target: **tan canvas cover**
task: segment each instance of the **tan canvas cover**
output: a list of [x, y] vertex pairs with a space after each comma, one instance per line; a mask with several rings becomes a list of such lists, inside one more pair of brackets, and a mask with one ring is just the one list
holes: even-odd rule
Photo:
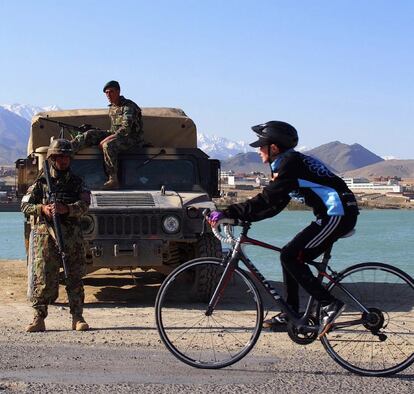
[[[196, 127], [193, 121], [185, 115], [184, 111], [180, 109], [170, 108], [142, 108], [143, 118], [144, 140], [156, 147], [189, 148], [197, 148], [197, 140]], [[60, 131], [60, 127], [56, 124], [39, 119], [43, 117], [77, 126], [84, 124], [90, 124], [95, 127], [106, 130], [109, 129], [110, 121], [108, 114], [108, 109], [76, 109], [78, 110], [51, 111], [39, 113], [32, 118], [32, 124], [31, 131], [28, 143], [28, 156], [39, 147], [49, 145], [52, 137], [58, 138]]]

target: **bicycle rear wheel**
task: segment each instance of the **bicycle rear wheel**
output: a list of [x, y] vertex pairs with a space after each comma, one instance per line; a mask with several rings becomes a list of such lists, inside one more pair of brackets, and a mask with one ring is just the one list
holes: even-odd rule
[[[389, 265], [380, 263], [363, 263], [348, 268], [341, 273], [339, 279], [328, 287], [333, 295], [345, 302], [346, 306], [344, 312], [335, 322], [331, 331], [326, 334], [321, 340], [325, 348], [331, 357], [343, 367], [357, 374], [372, 376], [388, 376], [400, 371], [411, 365], [414, 361], [414, 282], [412, 278], [401, 270]], [[359, 305], [339, 287], [338, 283], [349, 291], [368, 311], [363, 311]], [[352, 320], [356, 323], [348, 326], [345, 323], [351, 324]]]
[[242, 358], [252, 349], [260, 334], [263, 317], [263, 309], [260, 295], [255, 285], [245, 272], [240, 269], [236, 268], [230, 281], [224, 289], [217, 304], [211, 316], [205, 316], [210, 297], [206, 297], [204, 288], [201, 296], [196, 292], [191, 291], [194, 278], [202, 277], [209, 282], [210, 291], [212, 295], [219, 281], [225, 267], [220, 259], [210, 258], [201, 258], [189, 262], [175, 269], [164, 281], [158, 293], [155, 306], [157, 328], [163, 342], [172, 353], [181, 361], [197, 368], [215, 369], [229, 366]]

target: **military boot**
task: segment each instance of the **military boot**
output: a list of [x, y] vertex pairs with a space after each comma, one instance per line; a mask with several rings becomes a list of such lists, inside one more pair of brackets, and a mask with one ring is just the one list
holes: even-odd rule
[[107, 190], [116, 189], [119, 187], [119, 183], [117, 177], [115, 176], [110, 176], [107, 182], [104, 183], [103, 188], [103, 189]]
[[46, 330], [44, 317], [43, 318], [39, 316], [35, 316], [33, 322], [26, 327], [26, 332], [43, 332]]
[[81, 331], [86, 331], [89, 329], [89, 325], [86, 322], [82, 316], [73, 316], [72, 323], [72, 330]]

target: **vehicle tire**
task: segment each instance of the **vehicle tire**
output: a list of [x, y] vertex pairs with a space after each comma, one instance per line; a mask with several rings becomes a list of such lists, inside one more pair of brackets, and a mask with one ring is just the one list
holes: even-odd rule
[[[193, 299], [206, 302], [210, 299], [215, 284], [214, 280], [215, 276], [215, 267], [211, 266], [205, 266], [204, 269], [198, 269], [195, 271], [194, 280], [191, 290], [191, 296]], [[196, 243], [196, 258], [205, 257], [213, 257], [222, 258], [222, 248], [221, 243], [213, 234], [207, 233]]]
[[260, 295], [255, 285], [246, 273], [238, 268], [234, 271], [233, 276], [222, 293], [212, 314], [207, 316], [206, 312], [209, 301], [193, 301], [190, 293], [189, 279], [198, 270], [215, 272], [217, 283], [223, 272], [225, 266], [219, 258], [201, 258], [193, 260], [178, 267], [165, 279], [157, 295], [155, 307], [157, 329], [163, 342], [170, 351], [181, 361], [196, 368], [215, 369], [229, 366], [244, 357], [254, 346], [261, 332], [263, 316], [263, 308]]
[[196, 245], [195, 258], [202, 257], [215, 257], [222, 258], [222, 249], [221, 242], [211, 233], [206, 233], [197, 241]]
[[[328, 287], [334, 297], [341, 299], [345, 304], [345, 310], [334, 323], [332, 328], [321, 340], [323, 345], [331, 357], [343, 367], [350, 371], [361, 375], [374, 376], [386, 376], [394, 374], [410, 366], [414, 361], [414, 281], [410, 276], [399, 269], [383, 263], [362, 263], [350, 267], [341, 272], [338, 279], [331, 283]], [[342, 286], [356, 298], [358, 302], [364, 306], [365, 310], [339, 287]]]

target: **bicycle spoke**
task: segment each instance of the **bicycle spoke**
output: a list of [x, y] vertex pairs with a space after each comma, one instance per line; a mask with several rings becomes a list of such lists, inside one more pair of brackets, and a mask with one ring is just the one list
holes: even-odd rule
[[244, 345], [244, 342], [243, 342], [238, 338], [229, 330], [224, 328], [224, 327], [223, 325], [223, 330], [231, 335], [232, 338], [237, 341], [240, 345]]
[[[359, 310], [358, 305], [349, 296], [342, 298], [346, 304], [345, 313], [341, 315], [335, 323], [339, 326], [358, 318], [364, 319], [362, 323], [334, 329], [322, 338], [322, 342], [331, 357], [344, 367], [354, 372], [367, 375], [384, 376], [394, 373], [407, 367], [414, 362], [414, 318], [412, 310], [414, 299], [414, 285], [412, 279], [393, 267], [383, 264], [367, 263], [347, 269], [339, 281], [367, 310], [363, 312], [354, 312]], [[335, 294], [339, 294], [340, 288], [334, 283], [330, 289]]]

